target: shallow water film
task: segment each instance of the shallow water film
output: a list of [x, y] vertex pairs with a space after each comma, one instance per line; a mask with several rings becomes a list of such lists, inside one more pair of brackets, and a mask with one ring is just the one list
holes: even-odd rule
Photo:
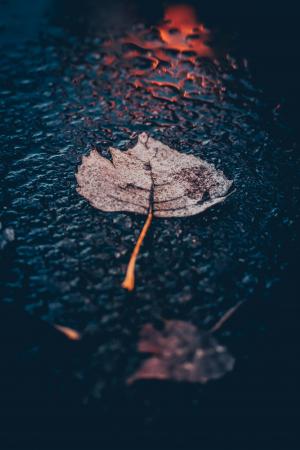
[[[221, 405], [233, 402], [239, 412], [242, 404], [254, 404], [263, 393], [265, 404], [273, 405], [276, 381], [265, 391], [276, 361], [286, 368], [288, 355], [275, 356], [275, 348], [286, 330], [285, 319], [292, 323], [290, 302], [298, 204], [297, 176], [299, 168], [295, 132], [284, 109], [284, 95], [269, 90], [264, 77], [254, 76], [261, 61], [252, 57], [246, 38], [239, 45], [238, 30], [208, 9], [201, 18], [201, 6], [195, 2], [185, 5], [163, 5], [155, 0], [151, 7], [139, 2], [63, 2], [41, 1], [28, 3], [26, 12], [20, 1], [2, 4], [4, 22], [0, 32], [1, 52], [0, 94], [1, 100], [1, 212], [0, 245], [5, 371], [0, 385], [4, 395], [3, 411], [30, 404], [39, 412], [34, 419], [43, 411], [47, 417], [73, 408], [74, 420], [93, 431], [98, 426], [95, 417], [102, 417], [101, 436], [109, 434], [106, 423], [120, 424], [124, 438], [140, 426], [146, 433], [166, 431], [178, 422], [186, 430], [205, 418], [208, 407], [214, 415]], [[130, 294], [121, 287], [129, 257], [144, 222], [144, 216], [127, 213], [107, 213], [95, 209], [77, 193], [75, 174], [83, 156], [93, 149], [109, 159], [109, 145], [124, 150], [133, 146], [142, 131], [181, 152], [202, 158], [224, 172], [233, 183], [234, 191], [225, 202], [197, 216], [154, 220], [137, 261], [135, 292]], [[218, 337], [234, 354], [238, 362], [235, 371], [220, 381], [201, 386], [145, 380], [128, 386], [125, 381], [137, 368], [143, 358], [136, 350], [141, 327], [166, 319], [190, 322], [202, 330], [209, 330], [226, 311], [242, 300], [246, 303], [218, 333]], [[54, 325], [68, 327], [77, 331], [83, 339], [69, 341]], [[64, 425], [71, 424], [70, 415]]]

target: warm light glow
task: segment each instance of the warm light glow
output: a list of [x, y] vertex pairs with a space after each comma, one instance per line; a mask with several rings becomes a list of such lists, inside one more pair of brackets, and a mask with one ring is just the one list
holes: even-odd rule
[[195, 12], [192, 6], [184, 5], [175, 5], [167, 8], [165, 12], [163, 24], [158, 27], [162, 41], [165, 43], [165, 47], [183, 52], [184, 51], [193, 51], [197, 53], [197, 55], [211, 57], [213, 56], [213, 51], [205, 44], [209, 37], [209, 33], [202, 24], [198, 24]]
[[163, 22], [157, 28], [159, 34], [160, 40], [145, 41], [142, 36], [130, 35], [124, 39], [124, 43], [134, 44], [141, 48], [152, 50], [157, 49], [155, 57], [169, 62], [170, 58], [163, 50], [175, 50], [181, 52], [193, 52], [198, 56], [213, 58], [213, 50], [206, 44], [210, 37], [210, 32], [205, 28], [203, 24], [197, 22], [196, 14], [193, 7], [185, 5], [167, 6], [165, 13]]
[[208, 102], [209, 97], [215, 96], [219, 88], [218, 83], [213, 75], [215, 55], [214, 51], [210, 45], [211, 33], [198, 19], [195, 9], [191, 6], [182, 4], [182, 5], [167, 6], [161, 23], [150, 28], [140, 27], [130, 34], [116, 41], [108, 40], [104, 43], [104, 48], [107, 53], [104, 59], [104, 67], [112, 71], [117, 60], [111, 52], [121, 55], [122, 68], [128, 76], [127, 82], [137, 90], [146, 90], [153, 98], [176, 104], [180, 99], [185, 100], [203, 99]]

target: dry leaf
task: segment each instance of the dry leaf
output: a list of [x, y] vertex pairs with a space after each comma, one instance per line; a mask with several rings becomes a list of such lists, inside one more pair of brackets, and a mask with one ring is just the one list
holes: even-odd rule
[[195, 215], [218, 203], [223, 201], [232, 183], [224, 176], [223, 172], [216, 170], [214, 166], [195, 156], [181, 153], [150, 137], [145, 133], [141, 133], [136, 146], [126, 151], [110, 148], [112, 162], [102, 156], [94, 149], [87, 157], [83, 157], [81, 165], [76, 176], [78, 184], [78, 192], [83, 196], [95, 207], [103, 211], [123, 211], [134, 212], [147, 215], [151, 206], [155, 217], [177, 217]]
[[144, 361], [141, 366], [127, 381], [129, 384], [141, 379], [155, 379], [205, 383], [210, 380], [220, 378], [233, 368], [234, 364], [234, 359], [229, 353], [225, 347], [219, 344], [211, 332], [200, 331], [193, 325], [183, 321], [170, 320], [165, 322], [164, 330], [160, 331], [154, 328], [152, 324], [146, 324], [141, 331], [138, 350], [143, 353], [150, 353], [154, 355]]
[[212, 165], [197, 157], [181, 153], [150, 137], [145, 132], [139, 135], [137, 144], [125, 152], [111, 147], [112, 162], [102, 156], [94, 149], [88, 156], [84, 157], [76, 175], [78, 186], [77, 190], [83, 196], [95, 207], [103, 211], [126, 211], [149, 215], [133, 252], [127, 271], [123, 286], [129, 290], [134, 289], [134, 271], [136, 258], [144, 238], [151, 223], [152, 217], [179, 217], [195, 215], [224, 200], [232, 184], [224, 175], [222, 171], [218, 170]]

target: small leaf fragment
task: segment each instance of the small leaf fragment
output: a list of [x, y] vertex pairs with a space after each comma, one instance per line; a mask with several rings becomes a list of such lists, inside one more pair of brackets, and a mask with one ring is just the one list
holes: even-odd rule
[[77, 331], [71, 328], [64, 326], [55, 324], [54, 327], [59, 331], [63, 333], [67, 337], [71, 340], [80, 340], [81, 338], [81, 334]]

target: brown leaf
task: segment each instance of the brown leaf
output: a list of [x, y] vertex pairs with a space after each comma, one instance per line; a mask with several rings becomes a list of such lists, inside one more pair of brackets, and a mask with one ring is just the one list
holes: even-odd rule
[[78, 192], [83, 196], [95, 207], [104, 211], [126, 211], [147, 214], [151, 205], [154, 217], [175, 217], [195, 215], [224, 200], [232, 183], [223, 174], [212, 165], [197, 157], [181, 153], [150, 137], [145, 132], [139, 135], [137, 144], [125, 152], [111, 147], [112, 162], [102, 156], [94, 149], [88, 156], [83, 158], [77, 174]]
[[144, 379], [166, 379], [180, 381], [205, 383], [210, 380], [220, 378], [233, 368], [234, 364], [234, 359], [229, 353], [225, 347], [220, 345], [213, 335], [209, 332], [200, 331], [193, 325], [183, 321], [170, 320], [165, 322], [164, 330], [160, 331], [154, 328], [152, 324], [146, 324], [141, 331], [138, 347], [139, 352], [146, 353], [150, 353], [153, 355], [144, 361], [141, 366], [126, 382], [130, 384], [137, 380]]

